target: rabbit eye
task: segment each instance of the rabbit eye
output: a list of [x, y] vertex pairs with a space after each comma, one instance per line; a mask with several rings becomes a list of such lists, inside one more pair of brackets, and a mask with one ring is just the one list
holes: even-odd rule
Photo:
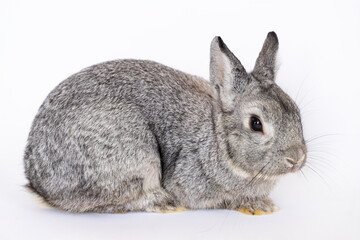
[[250, 122], [249, 123], [252, 130], [259, 132], [263, 132], [263, 129], [262, 124], [259, 118], [255, 116], [253, 116], [250, 118]]

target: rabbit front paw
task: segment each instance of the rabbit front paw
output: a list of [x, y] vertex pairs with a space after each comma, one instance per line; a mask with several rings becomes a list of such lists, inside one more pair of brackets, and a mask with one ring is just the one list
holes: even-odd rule
[[263, 199], [252, 201], [247, 202], [242, 205], [241, 208], [237, 209], [237, 211], [241, 212], [248, 215], [263, 215], [270, 214], [274, 212], [276, 212], [280, 210], [280, 208], [274, 204], [272, 200], [268, 198], [264, 198], [266, 199]]
[[163, 206], [156, 206], [152, 208], [145, 210], [149, 212], [162, 213], [166, 214], [169, 213], [177, 213], [190, 210], [188, 208], [175, 206], [170, 205], [167, 205]]
[[185, 211], [186, 211], [190, 210], [184, 207], [172, 207], [170, 208], [164, 209], [160, 209], [160, 212], [163, 213], [177, 213]]

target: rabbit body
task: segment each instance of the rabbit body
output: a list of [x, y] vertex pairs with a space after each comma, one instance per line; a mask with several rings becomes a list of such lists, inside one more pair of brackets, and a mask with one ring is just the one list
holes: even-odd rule
[[[48, 96], [37, 113], [30, 132], [24, 158], [26, 175], [29, 181], [28, 187], [54, 207], [73, 212], [175, 211], [179, 206], [191, 209], [211, 209], [215, 208], [244, 209], [254, 215], [256, 211], [271, 212], [277, 208], [267, 196], [280, 175], [300, 168], [304, 161], [285, 167], [274, 161], [271, 174], [265, 171], [269, 165], [268, 160], [274, 158], [274, 153], [268, 154], [275, 144], [283, 146], [275, 152], [293, 153], [299, 160], [306, 151], [297, 107], [287, 95], [270, 79], [268, 71], [259, 63], [258, 71], [247, 75], [219, 37], [213, 40], [210, 70], [210, 82], [151, 61], [139, 60], [123, 60], [111, 61], [92, 66], [73, 75], [56, 87]], [[278, 141], [273, 141], [269, 146], [256, 135], [260, 150], [249, 144], [250, 130], [243, 135], [244, 121], [236, 116], [244, 116], [249, 103], [257, 99], [251, 99], [262, 91], [270, 101], [281, 102], [276, 106], [273, 115], [282, 119], [289, 118], [296, 127]], [[267, 162], [256, 160], [264, 157]], [[227, 87], [229, 78], [232, 88]], [[262, 106], [267, 106], [265, 101]]]

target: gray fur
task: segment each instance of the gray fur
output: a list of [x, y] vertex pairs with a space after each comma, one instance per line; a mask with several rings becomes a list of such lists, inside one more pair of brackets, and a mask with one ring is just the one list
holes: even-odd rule
[[[215, 37], [211, 45], [210, 82], [151, 61], [135, 60], [124, 60], [110, 61], [89, 67], [71, 76], [52, 91], [41, 106], [35, 118], [29, 136], [24, 158], [26, 175], [29, 181], [28, 187], [41, 196], [54, 207], [73, 212], [165, 211], [183, 207], [191, 209], [210, 209], [217, 208], [238, 209], [243, 208], [273, 211], [275, 206], [267, 196], [279, 176], [300, 169], [305, 163], [306, 148], [303, 137], [300, 115], [297, 106], [275, 83], [275, 59], [278, 43], [276, 33], [269, 33], [252, 73], [248, 73], [219, 37]], [[258, 116], [264, 125], [264, 134], [250, 130], [249, 119], [252, 115]]]

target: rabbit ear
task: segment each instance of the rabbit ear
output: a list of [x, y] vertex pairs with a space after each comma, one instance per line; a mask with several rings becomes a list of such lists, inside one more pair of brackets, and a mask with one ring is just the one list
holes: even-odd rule
[[274, 81], [275, 79], [276, 65], [276, 57], [278, 49], [279, 44], [277, 36], [275, 32], [269, 32], [257, 59], [255, 65], [254, 69], [252, 73], [256, 76], [260, 78], [262, 78], [269, 79]]
[[240, 93], [243, 92], [250, 81], [250, 78], [245, 69], [240, 62], [228, 48], [220, 37], [215, 37], [212, 41], [211, 45], [210, 54], [210, 80], [217, 90], [219, 95], [220, 100], [224, 111], [232, 111], [234, 107], [233, 104], [236, 93]]

